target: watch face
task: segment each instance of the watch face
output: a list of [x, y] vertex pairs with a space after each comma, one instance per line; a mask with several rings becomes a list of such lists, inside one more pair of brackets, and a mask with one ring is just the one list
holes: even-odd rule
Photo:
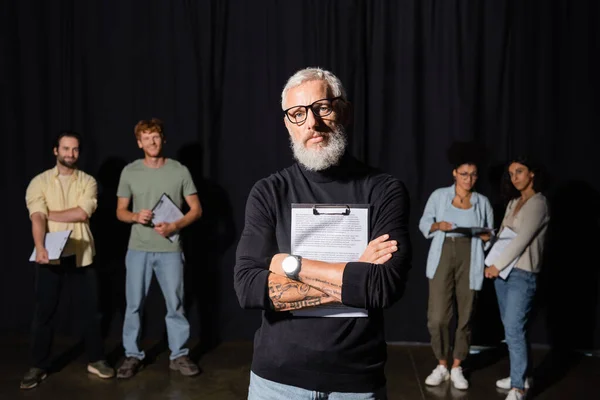
[[297, 271], [299, 265], [299, 261], [294, 257], [292, 256], [288, 256], [283, 260], [282, 264], [282, 268], [286, 274], [292, 274]]

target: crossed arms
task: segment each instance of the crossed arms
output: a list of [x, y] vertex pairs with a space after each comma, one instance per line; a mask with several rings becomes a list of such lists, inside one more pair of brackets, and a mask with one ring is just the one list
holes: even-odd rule
[[276, 223], [267, 205], [273, 202], [267, 195], [272, 191], [257, 184], [249, 196], [246, 212], [246, 224], [238, 246], [234, 276], [234, 284], [241, 307], [280, 311], [286, 311], [333, 303], [362, 308], [385, 308], [394, 303], [401, 295], [410, 265], [411, 248], [408, 233], [408, 196], [404, 187], [399, 181], [393, 180], [386, 188], [384, 193], [372, 207], [372, 235], [377, 238], [371, 241], [358, 262], [330, 263], [302, 258], [301, 270], [297, 281], [286, 277], [281, 268], [281, 263], [288, 253], [280, 251], [276, 235]]
[[[281, 269], [281, 263], [287, 255], [286, 253], [279, 253], [272, 258], [269, 269], [271, 273], [268, 277], [269, 296], [272, 302], [275, 311], [286, 311], [333, 303], [342, 304], [343, 273], [347, 263], [328, 263], [315, 260], [303, 259], [298, 281], [288, 278]], [[388, 261], [397, 250], [397, 241], [389, 239], [389, 235], [385, 234], [370, 242], [359, 261], [378, 265]]]
[[78, 223], [87, 222], [95, 210], [97, 205], [97, 182], [93, 179], [89, 180], [84, 189], [77, 202], [78, 206], [63, 210], [49, 210], [40, 178], [34, 178], [27, 189], [26, 196], [27, 206], [30, 212], [30, 216], [32, 224], [32, 234], [36, 251], [36, 263], [45, 264], [49, 262], [47, 250], [45, 248], [45, 237], [47, 230], [47, 222], [50, 221], [64, 223]]
[[32, 229], [32, 234], [36, 251], [36, 263], [43, 264], [49, 263], [48, 253], [45, 247], [45, 237], [47, 230], [47, 221], [60, 222], [67, 223], [84, 222], [88, 221], [89, 217], [85, 211], [79, 207], [80, 206], [60, 211], [49, 211], [47, 216], [43, 212], [37, 211], [31, 215]]

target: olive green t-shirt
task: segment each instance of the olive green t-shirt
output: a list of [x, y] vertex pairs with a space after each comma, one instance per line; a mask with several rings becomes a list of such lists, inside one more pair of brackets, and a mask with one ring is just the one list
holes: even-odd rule
[[[132, 207], [133, 212], [138, 212], [143, 209], [153, 209], [163, 193], [167, 194], [177, 206], [182, 207], [184, 201], [183, 197], [198, 193], [188, 169], [177, 161], [168, 158], [161, 168], [151, 168], [146, 166], [141, 158], [129, 164], [122, 171], [117, 192], [117, 197], [132, 198], [133, 202]], [[171, 252], [182, 251], [178, 238], [172, 242], [159, 234], [151, 227], [135, 223], [132, 226], [128, 249], [152, 252]]]

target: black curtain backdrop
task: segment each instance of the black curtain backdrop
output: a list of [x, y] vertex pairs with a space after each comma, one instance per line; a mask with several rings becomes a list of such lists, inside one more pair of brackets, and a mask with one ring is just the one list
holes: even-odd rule
[[[492, 200], [499, 223], [505, 204], [499, 193], [499, 180], [505, 161], [514, 154], [527, 153], [544, 164], [550, 177], [548, 191], [553, 213], [548, 248], [532, 329], [533, 342], [587, 349], [600, 348], [598, 246], [600, 195], [598, 152], [600, 7], [597, 1], [482, 1], [478, 0], [334, 1], [149, 0], [55, 1], [5, 0], [1, 2], [0, 77], [3, 114], [0, 121], [3, 148], [0, 203], [4, 218], [1, 242], [0, 333], [25, 334], [29, 330], [33, 308], [34, 268], [27, 260], [33, 246], [24, 198], [29, 179], [53, 165], [52, 142], [59, 129], [74, 129], [84, 136], [80, 167], [97, 178], [100, 185], [99, 208], [92, 221], [97, 247], [96, 265], [102, 272], [102, 301], [107, 335], [120, 336], [124, 299], [124, 261], [129, 227], [115, 220], [116, 187], [122, 166], [142, 155], [135, 142], [133, 127], [138, 120], [157, 116], [166, 122], [166, 153], [187, 165], [193, 174], [205, 212], [203, 219], [185, 232], [187, 302], [194, 336], [206, 344], [250, 338], [259, 324], [259, 313], [239, 309], [232, 285], [235, 248], [243, 225], [245, 200], [255, 181], [291, 164], [292, 159], [280, 105], [280, 92], [287, 78], [301, 67], [318, 66], [334, 71], [344, 83], [355, 111], [349, 150], [360, 159], [385, 170], [404, 181], [411, 195], [411, 229], [414, 246], [413, 268], [404, 298], [386, 313], [387, 340], [427, 342], [426, 313], [428, 289], [424, 266], [429, 245], [416, 228], [429, 193], [452, 182], [448, 151], [456, 142], [476, 142], [485, 147], [478, 188]], [[495, 344], [503, 337], [492, 284], [486, 283], [479, 297], [474, 334], [475, 344]], [[164, 302], [155, 284], [148, 302], [146, 337], [163, 336]], [[62, 329], [67, 331], [71, 299], [65, 295], [60, 307]]]

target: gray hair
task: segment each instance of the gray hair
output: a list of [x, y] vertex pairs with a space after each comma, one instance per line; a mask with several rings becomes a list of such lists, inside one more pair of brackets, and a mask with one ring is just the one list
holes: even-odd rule
[[340, 97], [345, 101], [347, 100], [346, 96], [346, 92], [339, 78], [329, 71], [316, 67], [312, 68], [308, 68], [297, 71], [296, 73], [289, 78], [284, 87], [281, 96], [281, 101], [282, 109], [285, 109], [285, 100], [289, 90], [302, 84], [309, 81], [320, 80], [326, 81], [334, 97]]

